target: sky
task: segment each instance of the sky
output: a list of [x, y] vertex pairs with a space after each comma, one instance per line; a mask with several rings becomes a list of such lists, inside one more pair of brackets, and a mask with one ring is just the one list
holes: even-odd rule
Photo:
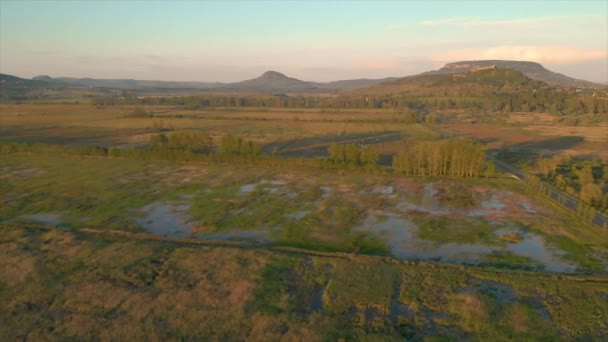
[[314, 81], [405, 76], [440, 68], [443, 64], [463, 60], [494, 59], [526, 60], [539, 62], [549, 69], [572, 77], [599, 82], [608, 82], [608, 0], [584, 1], [369, 1], [134, 1], [88, 1], [84, 0], [58, 1], [47, 0], [27, 1], [0, 0], [0, 72], [27, 78], [39, 75], [103, 78], [126, 78], [155, 80], [231, 82], [254, 78], [268, 70], [275, 70], [299, 79]]

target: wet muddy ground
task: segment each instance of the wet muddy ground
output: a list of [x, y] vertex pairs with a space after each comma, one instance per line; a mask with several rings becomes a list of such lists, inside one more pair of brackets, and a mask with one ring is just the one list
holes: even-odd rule
[[[156, 202], [141, 208], [138, 223], [145, 229], [153, 233], [171, 237], [194, 237], [206, 239], [235, 240], [261, 244], [280, 242], [295, 228], [305, 229], [310, 228], [314, 233], [311, 238], [324, 242], [348, 239], [351, 235], [362, 234], [367, 238], [379, 241], [387, 247], [391, 255], [401, 259], [430, 260], [455, 263], [484, 264], [503, 259], [507, 263], [511, 261], [520, 266], [554, 272], [572, 272], [581, 266], [567, 257], [568, 253], [549, 242], [540, 233], [529, 231], [524, 223], [542, 219], [542, 215], [552, 215], [548, 209], [512, 191], [501, 191], [480, 186], [466, 186], [458, 190], [467, 193], [472, 199], [464, 206], [442, 202], [438, 194], [454, 184], [445, 181], [387, 185], [373, 186], [326, 185], [318, 187], [316, 194], [306, 201], [298, 201], [300, 180], [290, 182], [283, 178], [272, 179], [261, 179], [254, 183], [240, 184], [233, 197], [251, 197], [252, 202], [227, 212], [226, 216], [246, 218], [259, 212], [257, 205], [261, 202], [271, 202], [274, 197], [290, 199], [285, 207], [277, 207], [280, 217], [277, 223], [264, 222], [263, 216], [259, 225], [227, 226], [220, 230], [201, 231], [197, 221], [190, 216], [191, 201], [196, 201], [196, 195], [181, 202]], [[481, 223], [486, 232], [480, 233], [481, 238], [468, 241], [450, 241], [450, 221], [471, 226], [471, 230]], [[322, 227], [324, 221], [329, 224], [343, 215], [349, 216], [349, 209], [343, 209], [344, 203], [334, 206], [343, 197], [352, 197], [356, 195], [361, 197], [361, 202], [354, 201], [346, 204], [353, 209], [360, 209], [359, 216], [344, 221], [344, 226], [333, 232]], [[420, 223], [428, 219], [435, 220], [439, 218], [444, 219], [448, 222], [445, 235], [442, 239], [426, 238], [421, 232]], [[364, 207], [366, 202], [382, 202], [380, 208]]]
[[[132, 231], [144, 231], [171, 238], [194, 238], [220, 240], [234, 240], [257, 245], [271, 244], [329, 251], [371, 254], [388, 254], [400, 259], [436, 261], [532, 269], [559, 272], [573, 272], [581, 270], [608, 271], [608, 250], [605, 243], [606, 237], [579, 227], [575, 219], [566, 217], [548, 205], [524, 194], [524, 188], [516, 183], [507, 185], [483, 181], [468, 182], [360, 175], [318, 174], [256, 170], [237, 170], [219, 167], [183, 166], [174, 167], [162, 164], [134, 164], [126, 173], [123, 165], [117, 165], [118, 173], [112, 174], [92, 168], [80, 177], [90, 177], [91, 172], [100, 172], [92, 185], [97, 192], [87, 193], [86, 187], [74, 188], [72, 178], [52, 180], [56, 171], [61, 176], [60, 168], [9, 166], [3, 168], [3, 179], [12, 191], [7, 191], [4, 196], [5, 203], [15, 206], [0, 221], [33, 221], [65, 228], [125, 229]], [[57, 199], [35, 192], [45, 188], [51, 183], [65, 192], [80, 193], [80, 197], [64, 196]], [[106, 199], [96, 199], [97, 194], [123, 191]], [[38, 207], [27, 207], [32, 200], [40, 201]], [[61, 210], [50, 210], [45, 208], [62, 208], [55, 203], [65, 203]], [[40, 185], [30, 185], [38, 176]]]

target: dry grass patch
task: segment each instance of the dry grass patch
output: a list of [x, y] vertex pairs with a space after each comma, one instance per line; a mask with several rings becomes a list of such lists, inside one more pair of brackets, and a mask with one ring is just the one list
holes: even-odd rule
[[115, 286], [106, 281], [100, 280], [93, 282], [89, 279], [82, 282], [68, 284], [64, 289], [61, 298], [56, 298], [63, 308], [74, 313], [80, 313], [86, 315], [92, 315], [98, 312], [108, 311], [116, 308], [132, 294], [130, 290], [123, 288], [119, 286]]
[[1, 246], [2, 251], [0, 255], [0, 283], [4, 283], [9, 287], [13, 287], [23, 283], [31, 276], [37, 274], [40, 258], [25, 251], [21, 248], [23, 246], [19, 243], [2, 243]]
[[66, 257], [73, 257], [83, 250], [81, 242], [74, 235], [70, 234], [66, 234], [62, 232], [56, 230], [52, 230], [45, 233], [40, 236], [41, 244], [40, 250], [46, 252], [55, 254]]
[[477, 294], [473, 293], [461, 293], [453, 296], [448, 306], [448, 310], [459, 317], [458, 319], [462, 329], [469, 333], [475, 333], [480, 332], [487, 323], [488, 317], [488, 311], [485, 304]]

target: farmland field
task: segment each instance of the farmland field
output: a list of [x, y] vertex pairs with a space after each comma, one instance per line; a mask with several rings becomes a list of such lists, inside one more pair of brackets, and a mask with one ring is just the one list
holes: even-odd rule
[[485, 142], [488, 148], [496, 150], [508, 150], [520, 152], [524, 154], [532, 152], [535, 156], [556, 154], [561, 155], [593, 157], [603, 159], [608, 159], [608, 150], [604, 147], [608, 145], [608, 125], [602, 124], [591, 126], [566, 126], [546, 124], [542, 123], [512, 126], [487, 124], [455, 124], [451, 123], [438, 125], [446, 133], [464, 136]]
[[[22, 104], [20, 105], [0, 105], [0, 120], [2, 120], [2, 140], [9, 141], [50, 142], [79, 144], [84, 143], [108, 146], [134, 145], [147, 143], [150, 134], [157, 133], [157, 129], [195, 129], [204, 131], [216, 138], [222, 135], [230, 133], [236, 134], [265, 143], [275, 143], [307, 138], [334, 137], [332, 139], [383, 136], [390, 133], [398, 137], [435, 137], [436, 133], [417, 124], [407, 124], [405, 115], [396, 111], [362, 110], [331, 110], [281, 109], [233, 108], [187, 111], [178, 107], [162, 106], [141, 107], [150, 115], [146, 117], [132, 117], [136, 106], [120, 106], [98, 107], [87, 105], [42, 105]], [[67, 136], [64, 141], [59, 141], [59, 133]], [[117, 136], [110, 135], [113, 130]]]

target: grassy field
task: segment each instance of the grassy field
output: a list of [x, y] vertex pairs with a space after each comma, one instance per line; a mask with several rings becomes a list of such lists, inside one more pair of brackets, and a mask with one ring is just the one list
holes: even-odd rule
[[[0, 108], [0, 141], [17, 141], [55, 143], [77, 145], [93, 145], [125, 147], [146, 145], [150, 135], [156, 133], [158, 128], [178, 130], [195, 129], [209, 133], [217, 142], [224, 134], [235, 134], [263, 143], [268, 154], [274, 149], [286, 156], [299, 156], [310, 157], [323, 155], [331, 142], [360, 142], [377, 145], [380, 153], [389, 154], [396, 153], [412, 141], [437, 138], [437, 132], [419, 124], [408, 124], [410, 117], [402, 111], [391, 109], [335, 109], [213, 108], [202, 110], [185, 110], [181, 107], [165, 106], [104, 106], [53, 104], [2, 104]], [[608, 142], [605, 122], [584, 127], [556, 124], [555, 117], [547, 114], [529, 113], [511, 113], [502, 121], [496, 119], [496, 114], [490, 123], [473, 123], [475, 116], [455, 111], [446, 111], [440, 114], [451, 119], [437, 127], [446, 134], [462, 135], [482, 141], [491, 149], [523, 151], [523, 155], [559, 154], [592, 156], [607, 159], [608, 153], [604, 147]], [[136, 108], [143, 108], [151, 117], [131, 117]]]
[[[273, 144], [280, 148], [295, 141], [313, 148], [320, 145], [326, 148], [331, 141], [352, 140], [357, 141], [363, 138], [379, 138], [368, 142], [376, 144], [407, 138], [414, 139], [429, 139], [438, 135], [421, 125], [405, 123], [405, 115], [394, 110], [336, 110], [318, 111], [308, 110], [232, 108], [208, 110], [190, 111], [168, 106], [157, 106], [141, 107], [152, 117], [131, 117], [134, 110], [140, 107], [128, 106], [97, 107], [89, 105], [44, 105], [22, 104], [22, 105], [0, 105], [1, 135], [3, 141], [15, 141], [112, 146], [139, 146], [148, 142], [150, 134], [156, 133], [155, 127], [178, 130], [187, 129], [201, 130], [208, 133], [217, 140], [225, 134], [234, 134], [266, 144]], [[391, 152], [390, 145], [379, 148], [385, 152]], [[391, 139], [385, 139], [389, 132]]]
[[173, 241], [151, 241], [112, 235], [60, 230], [46, 226], [2, 224], [0, 243], [0, 320], [0, 336], [5, 340], [89, 339], [93, 336], [100, 339], [139, 340], [191, 339], [252, 340], [463, 340], [601, 340], [608, 332], [608, 278], [604, 276], [571, 276], [495, 270], [421, 262], [402, 262], [381, 257], [307, 254], [303, 252], [184, 244]]
[[490, 124], [472, 124], [452, 123], [438, 125], [439, 129], [447, 133], [466, 137], [482, 141], [490, 149], [501, 151], [508, 151], [522, 156], [522, 161], [532, 161], [540, 156], [559, 155], [579, 156], [608, 159], [608, 151], [606, 147], [608, 143], [608, 126], [602, 124], [589, 127], [546, 125], [541, 120], [539, 124], [514, 126]]
[[[89, 228], [153, 233], [173, 237], [197, 237], [201, 239], [246, 241], [254, 244], [292, 246], [314, 250], [389, 255], [404, 259], [440, 260], [448, 262], [482, 264], [499, 267], [543, 269], [557, 271], [600, 271], [608, 266], [608, 233], [582, 224], [562, 210], [528, 193], [524, 186], [512, 180], [490, 180], [464, 181], [337, 173], [330, 171], [273, 170], [249, 167], [236, 169], [218, 165], [194, 163], [149, 162], [123, 159], [70, 156], [49, 156], [41, 154], [4, 155], [0, 163], [2, 198], [0, 217], [7, 222], [43, 222], [68, 228]], [[517, 243], [504, 242], [509, 234], [520, 237]]]

